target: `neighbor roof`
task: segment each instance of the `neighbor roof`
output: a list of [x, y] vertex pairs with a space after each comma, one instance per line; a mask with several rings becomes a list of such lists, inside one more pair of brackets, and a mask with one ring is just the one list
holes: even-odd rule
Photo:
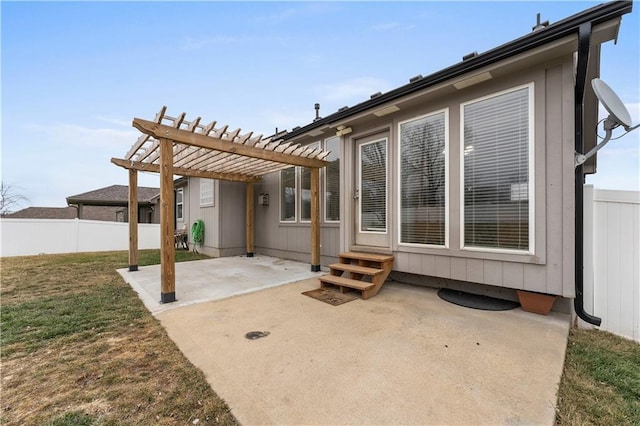
[[[128, 186], [120, 185], [112, 185], [107, 187], [102, 188], [76, 195], [70, 196], [66, 199], [68, 204], [102, 205], [103, 206], [109, 205], [124, 206], [128, 206]], [[150, 187], [138, 187], [138, 204], [149, 204], [160, 192], [160, 188]]]
[[373, 95], [370, 99], [348, 108], [342, 108], [338, 111], [324, 118], [317, 119], [301, 128], [297, 128], [282, 137], [286, 140], [291, 139], [317, 129], [328, 126], [339, 121], [435, 85], [477, 70], [505, 59], [570, 35], [575, 34], [581, 25], [589, 22], [594, 26], [622, 16], [632, 11], [632, 1], [614, 1], [593, 7], [523, 36], [519, 38], [483, 53], [473, 56], [454, 65], [424, 77], [413, 79], [410, 83], [392, 90], [386, 93]]
[[74, 207], [63, 207], [59, 208], [53, 207], [29, 207], [7, 215], [4, 217], [15, 219], [75, 219], [77, 216], [77, 209]]

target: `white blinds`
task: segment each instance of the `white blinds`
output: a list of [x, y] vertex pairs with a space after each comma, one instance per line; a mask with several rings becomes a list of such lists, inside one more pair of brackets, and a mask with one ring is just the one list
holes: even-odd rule
[[383, 139], [373, 142], [367, 143], [360, 145], [360, 227], [362, 232], [386, 232], [386, 192], [387, 178], [386, 174], [387, 156], [387, 140]]
[[401, 243], [407, 243], [438, 245], [445, 245], [445, 112], [433, 115], [400, 124], [401, 171]]
[[529, 99], [529, 86], [513, 91], [464, 105], [464, 148], [463, 152], [464, 170], [464, 245], [468, 246], [527, 250], [529, 246], [529, 193], [529, 130], [530, 122]]

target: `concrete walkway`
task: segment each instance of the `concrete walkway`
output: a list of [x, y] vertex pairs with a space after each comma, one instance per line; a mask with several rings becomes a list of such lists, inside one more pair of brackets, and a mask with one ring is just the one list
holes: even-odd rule
[[[386, 284], [376, 297], [366, 300], [359, 299], [339, 306], [332, 306], [305, 296], [300, 292], [319, 287], [317, 278], [308, 278], [291, 284], [272, 287], [238, 296], [196, 304], [198, 297], [181, 306], [155, 313], [171, 337], [190, 361], [204, 372], [213, 389], [228, 403], [237, 419], [245, 425], [284, 424], [553, 424], [557, 389], [563, 366], [570, 316], [556, 313], [544, 317], [519, 310], [497, 312], [481, 311], [460, 307], [441, 300], [435, 290], [395, 283]], [[176, 294], [186, 297], [184, 275], [177, 272]], [[267, 337], [249, 341], [244, 335], [252, 331], [268, 332]], [[231, 287], [244, 285], [246, 270], [236, 279], [225, 279]], [[159, 274], [151, 292], [154, 300], [159, 298]], [[262, 275], [262, 287], [270, 287], [267, 275]], [[299, 263], [301, 271], [309, 265]]]
[[161, 272], [160, 265], [145, 266], [134, 272], [129, 272], [127, 268], [117, 270], [123, 278], [137, 293], [149, 311], [153, 314], [194, 304], [247, 293], [266, 288], [290, 283], [312, 277], [322, 276], [323, 272], [312, 273], [308, 264], [259, 255], [254, 257], [239, 256], [175, 263], [176, 284], [176, 302], [165, 304], [160, 303], [161, 286], [160, 282]]

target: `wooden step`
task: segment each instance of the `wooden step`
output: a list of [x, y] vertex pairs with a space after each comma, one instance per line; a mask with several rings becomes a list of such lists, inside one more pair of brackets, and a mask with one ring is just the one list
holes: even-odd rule
[[320, 282], [324, 285], [326, 283], [331, 284], [342, 287], [346, 287], [362, 291], [368, 290], [374, 287], [375, 285], [374, 283], [361, 281], [348, 278], [330, 275], [326, 275], [319, 278]]
[[346, 253], [341, 253], [337, 256], [341, 259], [350, 259], [370, 261], [377, 262], [383, 262], [392, 261], [394, 257], [390, 255], [372, 253], [356, 252], [344, 252]]
[[382, 269], [361, 266], [353, 264], [339, 263], [331, 264], [330, 263], [329, 268], [333, 270], [338, 270], [353, 273], [371, 276], [374, 276], [384, 272]]

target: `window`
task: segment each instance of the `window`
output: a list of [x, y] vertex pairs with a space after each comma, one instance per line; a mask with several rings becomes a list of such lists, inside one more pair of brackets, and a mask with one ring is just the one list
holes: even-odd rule
[[183, 189], [181, 188], [176, 190], [175, 198], [176, 206], [176, 220], [183, 220]]
[[[311, 173], [310, 169], [303, 167], [298, 168], [300, 175], [300, 222], [311, 222]], [[319, 143], [313, 143], [307, 146], [313, 148], [319, 147]]]
[[296, 167], [290, 167], [280, 171], [280, 220], [283, 222], [296, 222], [296, 206], [297, 190]]
[[463, 241], [465, 248], [478, 247], [532, 252], [533, 182], [531, 159], [533, 144], [533, 84], [521, 87], [462, 105], [463, 143], [461, 155], [463, 159], [463, 222], [464, 226]]
[[445, 110], [437, 113], [400, 123], [400, 191], [401, 195], [400, 216], [400, 243], [446, 246], [446, 155], [447, 139], [446, 132], [448, 116]]
[[340, 220], [340, 137], [334, 137], [325, 140], [324, 151], [330, 151], [329, 156], [324, 159], [330, 163], [324, 169], [324, 176], [325, 180], [324, 184], [325, 218], [325, 222], [336, 222]]
[[206, 179], [200, 178], [200, 206], [214, 206], [214, 180], [210, 179]]

